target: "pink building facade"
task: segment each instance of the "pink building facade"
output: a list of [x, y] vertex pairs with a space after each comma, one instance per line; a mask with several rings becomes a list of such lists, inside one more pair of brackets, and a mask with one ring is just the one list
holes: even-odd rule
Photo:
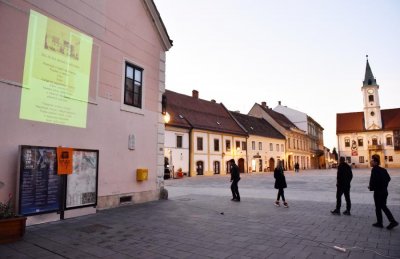
[[[17, 190], [18, 166], [18, 149], [20, 145], [66, 147], [99, 150], [97, 208], [86, 208], [68, 213], [67, 217], [90, 213], [94, 210], [116, 207], [127, 201], [133, 203], [144, 202], [158, 199], [163, 184], [164, 146], [164, 126], [161, 110], [161, 101], [165, 88], [165, 53], [172, 45], [153, 0], [127, 0], [109, 1], [105, 0], [87, 1], [51, 1], [18, 0], [14, 1], [0, 1], [0, 144], [0, 201], [5, 201], [10, 193], [15, 194]], [[21, 105], [29, 28], [33, 11], [92, 38], [91, 53], [79, 54], [89, 56], [90, 64], [90, 72], [88, 90], [86, 122], [80, 127], [21, 118]], [[136, 172], [140, 167], [148, 170], [148, 180], [138, 181]], [[56, 219], [57, 215], [53, 214], [29, 221], [31, 224]], [[130, 91], [133, 77], [134, 90]], [[80, 87], [80, 80], [75, 87]]]

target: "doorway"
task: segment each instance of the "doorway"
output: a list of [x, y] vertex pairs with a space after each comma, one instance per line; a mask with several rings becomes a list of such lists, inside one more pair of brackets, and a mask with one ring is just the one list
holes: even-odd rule
[[196, 169], [197, 175], [203, 175], [204, 171], [202, 170], [204, 170], [204, 166], [203, 161], [197, 161], [196, 164]]
[[242, 158], [241, 157], [238, 161], [239, 173], [244, 173], [245, 171], [244, 159]]

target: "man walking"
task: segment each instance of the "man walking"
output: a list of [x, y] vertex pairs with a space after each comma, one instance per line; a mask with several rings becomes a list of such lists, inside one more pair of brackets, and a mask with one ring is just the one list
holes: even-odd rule
[[388, 190], [387, 189], [389, 182], [391, 179], [386, 169], [380, 167], [380, 157], [377, 155], [373, 155], [370, 164], [372, 168], [371, 173], [370, 182], [368, 187], [370, 191], [374, 191], [374, 199], [377, 221], [373, 226], [379, 228], [383, 228], [382, 210], [384, 212], [390, 223], [387, 227], [389, 230], [397, 226], [398, 226], [398, 222], [394, 218], [390, 210], [386, 206], [388, 194]]
[[337, 185], [336, 200], [336, 209], [332, 210], [331, 213], [335, 215], [340, 215], [341, 199], [343, 194], [344, 194], [346, 202], [346, 210], [342, 214], [351, 216], [350, 212], [351, 208], [350, 191], [350, 183], [353, 177], [352, 170], [350, 166], [345, 162], [345, 158], [344, 157], [340, 157], [339, 161], [339, 165], [337, 169], [337, 182], [336, 187]]
[[230, 200], [235, 201], [240, 201], [240, 197], [238, 187], [238, 183], [241, 178], [240, 179], [239, 169], [237, 165], [235, 164], [235, 160], [233, 159], [229, 160], [231, 168], [230, 167], [231, 179], [230, 181], [232, 182], [231, 187], [232, 194], [233, 198]]

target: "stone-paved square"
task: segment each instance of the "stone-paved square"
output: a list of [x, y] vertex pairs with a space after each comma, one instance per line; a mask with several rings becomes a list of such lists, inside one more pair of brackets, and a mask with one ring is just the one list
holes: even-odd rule
[[[372, 193], [367, 190], [370, 169], [355, 169], [351, 192], [352, 204], [352, 216], [334, 216], [329, 213], [335, 206], [335, 193], [336, 169], [293, 172], [285, 172], [288, 186], [284, 191], [290, 208], [275, 207], [273, 203], [278, 190], [273, 189], [273, 173], [251, 174], [241, 175], [239, 186], [242, 202], [231, 202], [229, 176], [201, 176], [189, 178], [166, 180], [165, 185], [169, 192], [169, 199], [106, 210], [87, 216], [27, 227], [27, 232], [23, 240], [12, 244], [0, 245], [0, 258], [361, 258], [400, 258], [400, 227], [390, 230], [374, 228], [370, 225], [376, 221]], [[392, 179], [389, 188], [388, 206], [397, 220], [400, 221], [400, 169], [388, 169]], [[346, 247], [346, 252], [335, 250], [333, 246]], [[384, 225], [389, 224], [384, 215]], [[343, 198], [342, 211], [345, 203]]]

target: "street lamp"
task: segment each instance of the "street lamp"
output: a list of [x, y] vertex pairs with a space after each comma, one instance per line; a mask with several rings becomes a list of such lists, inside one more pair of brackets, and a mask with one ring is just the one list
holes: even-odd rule
[[163, 118], [165, 123], [169, 123], [170, 119], [170, 116], [168, 112], [166, 112], [164, 116], [163, 114]]

